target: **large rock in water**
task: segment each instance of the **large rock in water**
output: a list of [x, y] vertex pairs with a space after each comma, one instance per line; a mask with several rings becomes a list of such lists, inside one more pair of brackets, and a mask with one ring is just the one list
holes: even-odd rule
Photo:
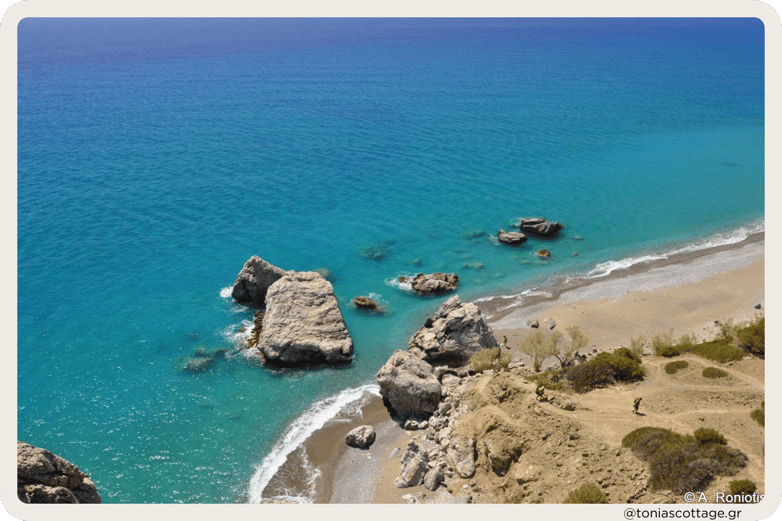
[[550, 222], [543, 218], [528, 218], [524, 219], [521, 219], [519, 226], [521, 232], [528, 233], [544, 237], [555, 237], [561, 229], [564, 229], [564, 225], [558, 222]]
[[474, 303], [462, 303], [457, 294], [444, 302], [435, 314], [426, 320], [425, 325], [415, 333], [408, 343], [408, 351], [433, 365], [449, 365], [453, 367], [464, 365], [475, 352], [483, 349], [500, 347], [491, 329], [482, 317], [480, 310]]
[[522, 244], [527, 241], [527, 237], [523, 233], [517, 232], [507, 232], [501, 229], [497, 235], [499, 241], [503, 243], [515, 246]]
[[344, 322], [332, 285], [316, 272], [291, 272], [286, 273], [270, 287], [266, 296], [266, 310], [263, 320], [258, 345], [267, 362], [279, 365], [298, 365], [316, 363], [350, 363], [353, 350], [353, 343]]
[[377, 375], [381, 395], [390, 405], [402, 419], [411, 418], [425, 418], [438, 409], [441, 397], [441, 386], [434, 374], [432, 366], [407, 351], [396, 350], [380, 369]]
[[94, 484], [88, 476], [84, 474], [73, 464], [47, 450], [17, 441], [17, 491], [19, 499], [25, 503], [101, 503], [101, 498]]
[[282, 277], [286, 272], [280, 268], [272, 265], [257, 256], [252, 256], [244, 265], [237, 277], [234, 284], [232, 292], [232, 298], [238, 302], [243, 303], [249, 303], [259, 306], [264, 306], [268, 289], [271, 285]]

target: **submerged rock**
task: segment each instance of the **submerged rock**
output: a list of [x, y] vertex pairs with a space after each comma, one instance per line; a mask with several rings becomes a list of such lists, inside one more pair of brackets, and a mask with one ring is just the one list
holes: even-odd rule
[[549, 258], [551, 255], [550, 251], [545, 249], [541, 250], [540, 249], [537, 253], [537, 256], [541, 258]]
[[270, 287], [266, 296], [266, 310], [263, 320], [258, 346], [267, 363], [279, 365], [298, 365], [323, 362], [331, 364], [350, 362], [353, 351], [353, 343], [346, 326], [331, 284], [316, 272], [291, 272], [286, 273]]
[[480, 309], [474, 303], [463, 303], [457, 294], [444, 302], [435, 314], [427, 319], [424, 326], [415, 333], [408, 343], [408, 351], [423, 359], [431, 364], [444, 364], [452, 366], [460, 366], [466, 364], [474, 353], [483, 349], [494, 348], [499, 345], [491, 329], [482, 317]]
[[264, 306], [265, 300], [268, 289], [271, 285], [282, 277], [285, 271], [278, 267], [274, 266], [257, 256], [252, 256], [244, 265], [237, 277], [234, 284], [232, 292], [232, 298], [238, 302], [243, 303], [249, 303], [258, 306]]
[[447, 274], [439, 272], [429, 274], [418, 273], [411, 281], [412, 289], [420, 294], [438, 294], [453, 291], [458, 283], [459, 277], [454, 273]]
[[20, 500], [25, 503], [101, 503], [101, 498], [94, 484], [87, 474], [83, 473], [73, 464], [47, 450], [17, 441], [17, 493]]
[[210, 367], [214, 364], [214, 358], [207, 356], [200, 356], [196, 355], [196, 357], [189, 360], [185, 367], [184, 367], [183, 371], [189, 373], [198, 373], [206, 371]]
[[427, 417], [437, 410], [441, 397], [441, 384], [434, 375], [432, 366], [414, 355], [405, 351], [397, 350], [380, 369], [377, 375], [381, 395], [402, 419]]

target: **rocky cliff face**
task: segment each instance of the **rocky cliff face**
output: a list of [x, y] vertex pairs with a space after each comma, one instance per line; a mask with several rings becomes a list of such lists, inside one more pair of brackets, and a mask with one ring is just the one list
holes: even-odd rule
[[26, 503], [101, 503], [101, 498], [94, 484], [88, 476], [79, 471], [78, 467], [62, 458], [44, 449], [33, 446], [23, 442], [17, 442], [17, 491], [19, 499]]

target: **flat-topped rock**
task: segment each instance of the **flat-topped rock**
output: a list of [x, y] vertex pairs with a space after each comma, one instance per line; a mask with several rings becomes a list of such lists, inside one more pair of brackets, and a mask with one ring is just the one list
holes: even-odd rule
[[331, 284], [316, 272], [291, 272], [286, 273], [270, 287], [266, 296], [266, 311], [263, 317], [261, 333], [258, 342], [258, 347], [267, 363], [278, 365], [301, 365], [319, 363], [350, 363], [353, 350], [353, 343], [346, 326]]
[[264, 260], [257, 256], [252, 256], [244, 265], [237, 277], [232, 290], [232, 298], [238, 302], [252, 304], [258, 306], [264, 306], [267, 292], [269, 287], [275, 282], [281, 278], [285, 271], [280, 268], [270, 264]]
[[499, 230], [497, 237], [500, 242], [510, 245], [514, 246], [521, 245], [529, 239], [523, 233], [517, 232], [507, 232], [504, 230]]
[[453, 366], [460, 366], [466, 364], [471, 356], [478, 351], [499, 346], [493, 332], [483, 318], [480, 310], [474, 303], [463, 303], [457, 294], [444, 302], [435, 314], [427, 319], [424, 326], [415, 333], [408, 343], [408, 351], [433, 365], [441, 364]]
[[447, 274], [439, 272], [429, 274], [418, 273], [411, 281], [412, 289], [420, 294], [437, 294], [446, 293], [455, 290], [458, 283], [459, 277], [454, 273]]
[[30, 445], [24, 442], [17, 441], [17, 493], [20, 500], [25, 503], [101, 503], [101, 498], [94, 484], [88, 475], [81, 472], [77, 466], [47, 450]]

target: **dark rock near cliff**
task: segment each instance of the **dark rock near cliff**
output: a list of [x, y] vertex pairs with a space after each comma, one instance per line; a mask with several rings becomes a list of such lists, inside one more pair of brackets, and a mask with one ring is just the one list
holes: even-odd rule
[[352, 301], [354, 306], [358, 309], [374, 313], [380, 313], [383, 311], [380, 305], [375, 301], [368, 297], [362, 296], [356, 296]]

